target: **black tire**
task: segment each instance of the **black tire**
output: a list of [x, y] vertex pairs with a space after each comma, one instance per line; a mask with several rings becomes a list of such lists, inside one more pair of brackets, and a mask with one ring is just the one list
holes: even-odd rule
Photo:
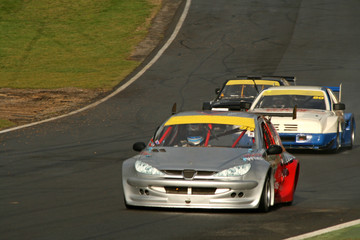
[[264, 187], [263, 188], [261, 197], [258, 209], [261, 212], [268, 212], [270, 209], [271, 197], [271, 193], [270, 178], [271, 177], [267, 176], [264, 183]]

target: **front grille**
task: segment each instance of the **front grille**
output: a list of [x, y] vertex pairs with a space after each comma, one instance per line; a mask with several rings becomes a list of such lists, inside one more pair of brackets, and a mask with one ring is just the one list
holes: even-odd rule
[[166, 193], [171, 194], [187, 194], [188, 192], [188, 188], [186, 187], [165, 187]]
[[[163, 170], [164, 173], [171, 176], [177, 176], [181, 177], [186, 175], [183, 175], [183, 171], [181, 170]], [[203, 176], [201, 177], [211, 176], [216, 173], [213, 171], [195, 171], [194, 175], [192, 176]], [[184, 170], [185, 172], [188, 170]]]
[[214, 195], [216, 190], [216, 188], [211, 188], [193, 187], [194, 188], [188, 187], [165, 187], [166, 193], [169, 194], [178, 194], [197, 195]]
[[164, 173], [168, 175], [182, 175], [182, 171], [180, 170], [163, 170]]
[[295, 142], [296, 141], [296, 137], [294, 136], [280, 136], [281, 141], [284, 142]]
[[197, 176], [211, 176], [217, 172], [211, 171], [197, 171]]
[[192, 194], [195, 195], [214, 195], [216, 190], [216, 188], [192, 188]]
[[297, 131], [298, 129], [298, 125], [296, 124], [284, 124], [284, 131]]
[[196, 172], [195, 170], [184, 170], [183, 173], [184, 178], [188, 178], [186, 179], [193, 178], [195, 176]]
[[281, 132], [283, 131], [288, 132], [294, 132], [298, 131], [298, 125], [296, 124], [286, 124], [282, 125], [278, 124], [273, 124], [273, 125], [276, 130], [276, 131]]

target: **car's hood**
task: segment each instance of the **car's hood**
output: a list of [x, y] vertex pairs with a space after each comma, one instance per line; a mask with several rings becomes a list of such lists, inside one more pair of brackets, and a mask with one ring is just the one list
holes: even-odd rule
[[269, 108], [265, 109], [255, 109], [250, 112], [257, 113], [261, 113], [266, 116], [266, 115], [271, 116], [271, 121], [277, 129], [278, 133], [292, 133], [296, 132], [307, 133], [328, 133], [336, 131], [338, 117], [331, 111], [324, 110], [304, 109], [298, 109], [296, 114], [296, 118], [294, 120], [292, 116], [293, 109], [285, 108], [286, 109], [274, 108]]
[[[307, 109], [297, 109], [296, 113], [296, 117], [303, 120], [306, 119], [316, 120], [320, 121], [323, 119], [334, 115], [333, 112], [327, 110]], [[258, 108], [260, 109], [255, 109], [250, 111], [254, 113], [259, 113], [259, 112], [264, 113], [265, 116], [267, 112], [268, 113], [272, 115], [277, 114], [280, 116], [283, 114], [292, 114], [294, 109], [290, 108]]]
[[247, 161], [249, 161], [249, 152], [251, 152], [251, 156], [257, 156], [257, 159], [261, 159], [262, 154], [254, 152], [250, 149], [228, 148], [193, 147], [164, 147], [162, 148], [151, 148], [144, 151], [139, 155], [139, 160], [143, 161], [160, 170], [176, 170], [191, 169], [207, 171], [218, 171], [243, 164]]

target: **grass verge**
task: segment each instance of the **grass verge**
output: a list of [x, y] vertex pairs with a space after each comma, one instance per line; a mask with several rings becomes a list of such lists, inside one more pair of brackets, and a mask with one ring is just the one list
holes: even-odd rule
[[[1, 0], [0, 5], [0, 31], [1, 35], [0, 42], [0, 88], [47, 89], [54, 89], [72, 87], [86, 89], [95, 89], [110, 90], [136, 68], [141, 63], [128, 58], [136, 45], [146, 36], [151, 17], [159, 10], [162, 0], [80, 0], [76, 1], [70, 0], [38, 0], [34, 1], [12, 0]], [[4, 127], [0, 123], [0, 128]]]
[[308, 238], [305, 239], [308, 240], [360, 240], [360, 225], [356, 225], [351, 227], [345, 228], [340, 230], [327, 233], [319, 235], [319, 236]]
[[0, 129], [3, 128], [5, 128], [14, 127], [16, 124], [8, 120], [2, 119], [0, 119]]

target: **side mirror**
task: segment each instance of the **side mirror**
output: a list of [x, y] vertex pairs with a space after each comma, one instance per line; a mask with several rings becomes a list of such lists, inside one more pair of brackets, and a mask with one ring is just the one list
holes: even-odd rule
[[268, 155], [272, 155], [281, 154], [283, 151], [282, 147], [278, 145], [271, 145], [266, 151]]
[[219, 94], [220, 90], [220, 88], [216, 88], [215, 90], [215, 94]]
[[210, 102], [203, 102], [203, 105], [202, 110], [211, 110], [211, 106]]
[[133, 144], [133, 150], [139, 152], [140, 152], [144, 149], [146, 148], [146, 144], [143, 142], [137, 142]]
[[345, 104], [341, 103], [337, 103], [333, 104], [333, 110], [345, 110]]

